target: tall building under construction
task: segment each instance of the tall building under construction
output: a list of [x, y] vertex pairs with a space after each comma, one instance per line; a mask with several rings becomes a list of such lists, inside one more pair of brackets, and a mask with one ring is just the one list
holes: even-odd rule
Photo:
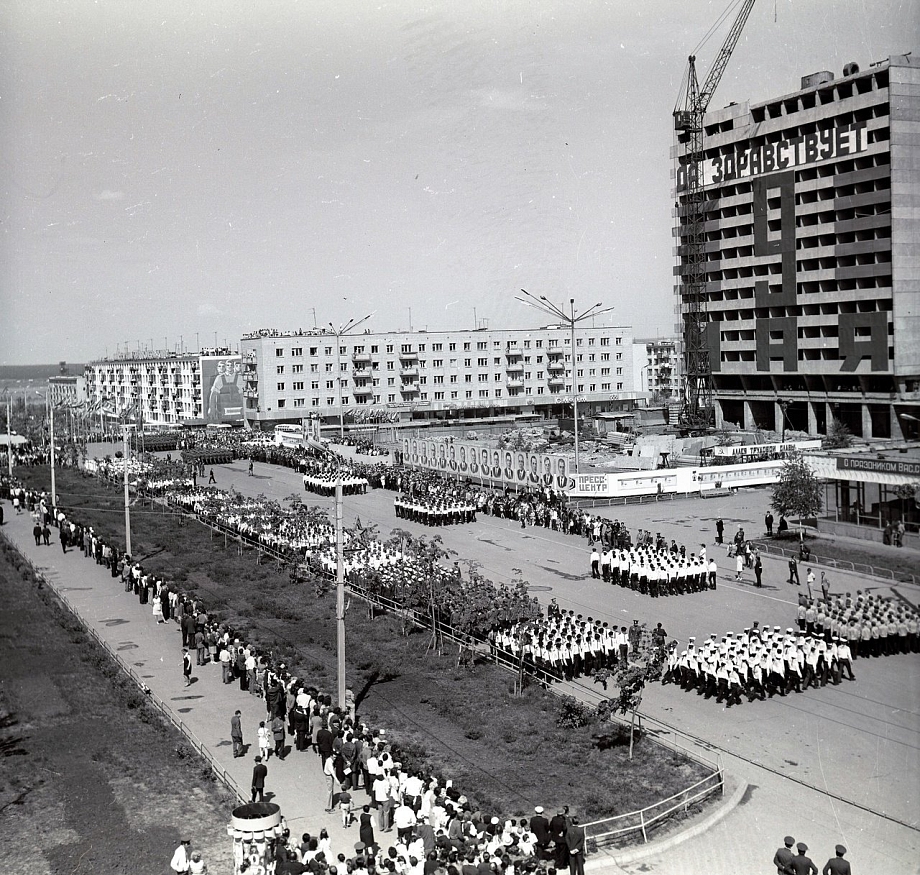
[[[743, 427], [825, 433], [834, 418], [865, 438], [917, 437], [920, 420], [920, 57], [896, 55], [862, 69], [850, 62], [839, 75], [824, 71], [805, 76], [798, 91], [755, 104], [741, 103], [705, 113], [702, 172], [705, 189], [705, 344], [709, 351], [716, 425], [732, 422]], [[684, 165], [675, 161], [676, 292], [679, 310], [686, 313], [688, 203]], [[673, 157], [685, 155], [688, 143], [679, 140]]]

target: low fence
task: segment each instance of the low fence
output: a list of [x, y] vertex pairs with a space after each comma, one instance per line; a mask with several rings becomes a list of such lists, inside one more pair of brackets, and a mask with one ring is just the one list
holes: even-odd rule
[[[808, 560], [808, 564], [826, 568], [830, 568], [867, 575], [882, 580], [914, 584], [920, 583], [918, 576], [909, 572], [899, 572], [891, 569], [877, 567], [870, 564], [837, 559], [830, 557], [825, 557], [815, 553], [810, 553]], [[798, 548], [786, 548], [769, 541], [754, 541], [755, 545], [763, 553], [789, 559], [797, 557], [799, 552]]]
[[720, 762], [717, 771], [691, 786], [665, 799], [639, 810], [583, 824], [588, 841], [599, 847], [641, 832], [644, 842], [648, 843], [650, 831], [672, 817], [687, 812], [692, 805], [701, 803], [711, 796], [717, 793], [721, 795], [724, 791], [724, 773]]

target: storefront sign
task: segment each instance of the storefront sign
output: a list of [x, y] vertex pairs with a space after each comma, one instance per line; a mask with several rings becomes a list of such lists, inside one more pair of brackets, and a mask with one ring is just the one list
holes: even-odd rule
[[893, 474], [909, 477], [920, 477], [920, 461], [855, 457], [837, 457], [836, 466], [838, 470], [846, 470]]

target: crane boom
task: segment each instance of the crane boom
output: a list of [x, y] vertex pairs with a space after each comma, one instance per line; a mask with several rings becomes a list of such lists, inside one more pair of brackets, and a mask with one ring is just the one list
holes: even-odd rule
[[687, 87], [683, 108], [674, 112], [675, 131], [683, 135], [686, 148], [681, 161], [685, 166], [684, 203], [677, 207], [683, 218], [678, 250], [681, 256], [681, 308], [684, 326], [685, 390], [680, 416], [681, 426], [691, 430], [710, 428], [714, 423], [713, 385], [709, 346], [706, 334], [708, 319], [706, 295], [707, 265], [704, 230], [707, 207], [704, 195], [703, 160], [703, 119], [756, 0], [744, 1], [702, 87], [698, 84], [695, 55], [688, 59]]

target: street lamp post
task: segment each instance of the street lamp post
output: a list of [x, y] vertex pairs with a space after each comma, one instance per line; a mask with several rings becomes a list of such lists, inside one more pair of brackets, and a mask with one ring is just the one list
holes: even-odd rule
[[124, 452], [123, 450], [124, 470], [124, 495], [126, 554], [131, 556], [132, 554], [130, 511], [129, 485], [129, 474], [128, 470], [129, 456], [130, 451], [129, 446], [129, 431], [133, 426], [126, 424], [122, 426], [123, 430]]
[[342, 398], [342, 392], [340, 342], [342, 337], [353, 333], [355, 328], [364, 323], [375, 314], [372, 313], [358, 319], [350, 319], [337, 328], [330, 322], [329, 327], [336, 339], [335, 358], [337, 369], [336, 377], [337, 401], [340, 423], [340, 442], [344, 437], [344, 414]]
[[787, 424], [787, 411], [789, 404], [789, 400], [781, 400], [778, 402], [781, 409], [782, 417], [782, 430], [781, 443], [785, 443], [785, 435]]
[[[335, 491], [336, 574], [337, 661], [337, 696], [339, 706], [344, 709], [346, 692], [345, 649], [345, 597], [343, 527], [343, 489], [341, 464], [337, 468]], [[340, 441], [344, 439], [344, 411], [342, 407], [340, 339], [371, 318], [372, 313], [358, 319], [351, 319], [344, 323], [337, 329], [329, 322], [329, 326], [336, 339], [335, 351], [337, 399], [340, 421]]]
[[602, 301], [597, 303], [577, 315], [574, 304], [574, 298], [570, 298], [568, 313], [561, 307], [550, 301], [543, 295], [538, 297], [521, 288], [524, 297], [515, 296], [518, 301], [538, 310], [559, 320], [570, 327], [571, 345], [573, 406], [574, 428], [575, 473], [579, 473], [579, 442], [577, 364], [575, 341], [575, 328], [577, 324], [587, 319], [596, 317], [613, 311], [613, 307], [603, 307]]

